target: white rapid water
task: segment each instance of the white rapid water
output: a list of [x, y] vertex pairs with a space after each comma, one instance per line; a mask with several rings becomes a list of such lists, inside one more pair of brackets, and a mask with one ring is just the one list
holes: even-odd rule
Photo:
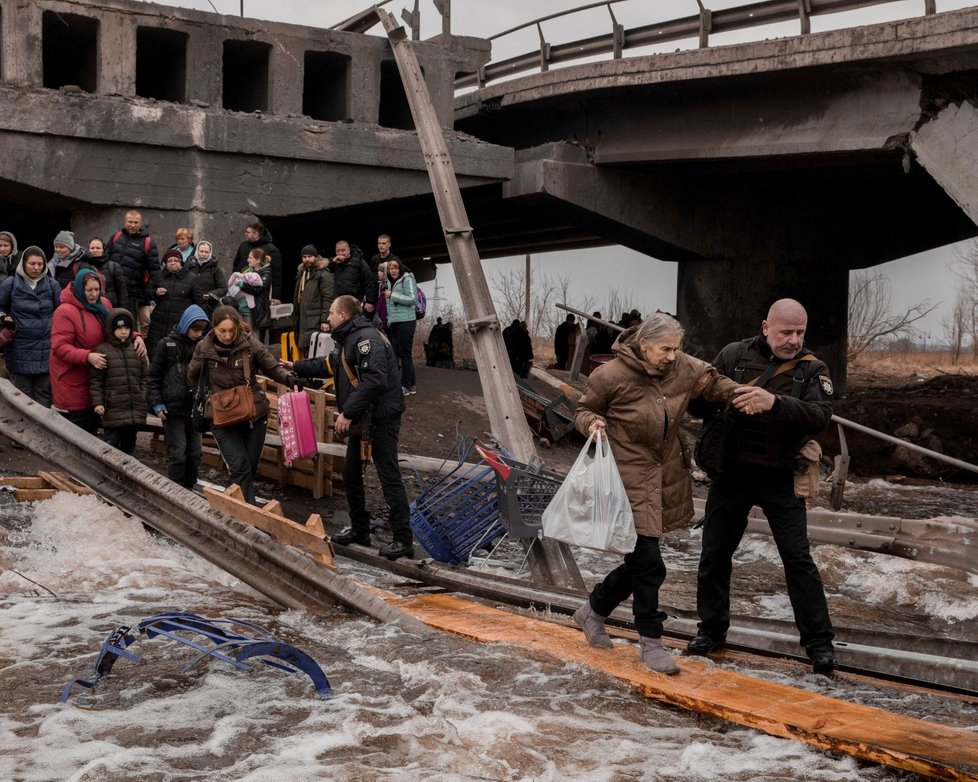
[[[443, 634], [420, 638], [340, 610], [326, 617], [279, 609], [230, 576], [175, 545], [148, 533], [139, 522], [94, 499], [63, 494], [30, 507], [0, 499], [0, 692], [0, 779], [13, 781], [248, 780], [252, 782], [332, 780], [683, 780], [820, 780], [835, 782], [914, 779], [907, 775], [658, 704], [589, 669], [508, 647], [481, 645]], [[187, 611], [210, 617], [233, 616], [252, 621], [311, 655], [324, 669], [336, 694], [332, 700], [317, 700], [308, 678], [261, 667], [249, 674], [214, 661], [180, 672], [194, 652], [166, 639], [140, 640], [130, 648], [144, 659], [139, 665], [121, 659], [93, 694], [78, 688], [66, 706], [57, 705], [63, 685], [72, 678], [87, 678], [101, 642], [112, 628], [167, 611]], [[976, 722], [964, 706], [931, 705], [927, 697], [815, 676], [801, 666], [781, 666], [755, 673], [827, 694], [967, 726]], [[842, 586], [888, 604], [905, 596], [885, 591], [885, 584], [913, 581], [915, 590], [926, 591], [927, 577], [916, 578], [911, 562], [871, 575], [860, 573]], [[934, 609], [940, 623], [974, 621], [978, 585], [971, 581], [973, 591]], [[682, 545], [669, 554], [679, 576], [696, 562]], [[753, 538], [743, 560], [772, 558], [769, 544]], [[359, 578], [383, 584], [389, 576], [344, 563]], [[592, 556], [583, 565], [600, 575], [609, 563]], [[783, 615], [784, 604], [775, 602], [770, 613]], [[828, 568], [853, 567], [833, 559]]]

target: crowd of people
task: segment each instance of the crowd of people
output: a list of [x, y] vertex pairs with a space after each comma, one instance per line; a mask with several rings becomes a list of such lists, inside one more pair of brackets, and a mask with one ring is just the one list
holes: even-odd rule
[[[248, 420], [211, 428], [230, 475], [249, 503], [255, 500], [254, 482], [264, 441], [269, 404], [256, 379], [258, 371], [289, 386], [299, 383], [290, 366], [268, 349], [272, 312], [283, 283], [282, 257], [266, 227], [256, 222], [246, 226], [229, 275], [224, 275], [213, 242], [196, 239], [192, 229], [180, 226], [162, 255], [137, 209], [125, 213], [123, 227], [109, 238], [94, 235], [83, 248], [70, 230], [59, 231], [52, 241], [50, 257], [38, 245], [20, 249], [14, 232], [0, 230], [0, 339], [4, 370], [18, 390], [95, 436], [102, 428], [106, 442], [132, 455], [139, 427], [150, 412], [161, 420], [167, 445], [169, 478], [188, 489], [196, 486], [201, 458], [201, 433], [192, 416], [195, 398], [242, 386], [250, 388], [255, 410]], [[391, 238], [383, 233], [377, 240], [378, 252], [368, 262], [355, 244], [337, 241], [334, 256], [324, 258], [313, 244], [304, 246], [295, 279], [292, 338], [302, 358], [315, 337], [328, 331], [339, 339], [355, 312], [361, 334], [370, 330], [385, 347], [374, 352], [395, 357], [384, 365], [384, 391], [394, 381], [400, 399], [417, 393], [413, 354], [419, 293], [413, 273], [391, 250]], [[394, 484], [390, 466], [396, 471], [397, 435], [403, 402], [355, 408], [373, 387], [369, 383], [348, 401], [340, 392], [339, 421], [371, 418], [377, 464], [386, 488]], [[403, 556], [412, 552], [410, 534], [395, 526], [395, 547], [385, 555]], [[352, 346], [357, 375], [369, 367], [368, 341]], [[393, 500], [396, 520], [406, 519], [399, 496]], [[331, 365], [325, 359], [317, 377], [331, 376]], [[338, 315], [331, 315], [335, 301], [345, 302]], [[351, 488], [352, 508], [357, 511], [356, 493]]]
[[[379, 552], [390, 559], [414, 556], [407, 496], [396, 458], [405, 398], [417, 393], [413, 351], [419, 296], [414, 274], [392, 251], [389, 235], [378, 237], [378, 252], [367, 262], [359, 248], [340, 240], [331, 259], [306, 244], [295, 274], [293, 333], [299, 359], [278, 358], [267, 347], [272, 308], [283, 281], [281, 256], [263, 225], [248, 225], [231, 276], [223, 277], [213, 245], [181, 227], [161, 257], [136, 210], [126, 213], [123, 229], [108, 239], [92, 236], [85, 250], [66, 229], [54, 237], [50, 259], [38, 245], [20, 250], [14, 233], [0, 230], [0, 339], [6, 370], [15, 386], [38, 404], [57, 410], [70, 422], [131, 455], [148, 410], [161, 420], [166, 438], [170, 480], [193, 489], [201, 461], [201, 433], [192, 413], [200, 395], [246, 387], [253, 402], [245, 419], [211, 428], [232, 479], [252, 503], [270, 404], [255, 379], [258, 371], [287, 386], [298, 386], [300, 377], [333, 377], [337, 396], [336, 432], [347, 440], [344, 482], [352, 526], [333, 537], [337, 543], [369, 545], [371, 532], [363, 481], [364, 464], [377, 465], [394, 539]], [[658, 539], [693, 516], [690, 467], [677, 424], [688, 411], [705, 419], [704, 437], [721, 432], [709, 454], [710, 481], [697, 586], [699, 633], [687, 644], [688, 653], [705, 655], [724, 647], [728, 629], [732, 559], [745, 531], [750, 507], [759, 505], [767, 517], [785, 569], [788, 593], [802, 643], [817, 673], [834, 670], [833, 632], [822, 583], [809, 549], [804, 499], [795, 491], [800, 452], [831, 419], [832, 384], [827, 367], [803, 346], [808, 314], [799, 302], [783, 298], [772, 305], [756, 336], [728, 344], [711, 364], [682, 352], [683, 328], [675, 318], [660, 311], [645, 319], [637, 312], [623, 313], [617, 340], [594, 312], [584, 332], [590, 353], [608, 356], [591, 374], [574, 419], [579, 432], [608, 437], [633, 511], [638, 542], [622, 563], [600, 582], [574, 616], [591, 646], [611, 647], [604, 621], [619, 604], [631, 596], [642, 660], [657, 673], [676, 674], [680, 668], [661, 642], [664, 620], [657, 596], [667, 574]], [[525, 379], [534, 356], [525, 324], [516, 319], [502, 333], [514, 374]], [[570, 314], [554, 335], [557, 367], [565, 369], [581, 332]], [[439, 318], [425, 347], [429, 362], [452, 356], [451, 328]], [[305, 357], [316, 336], [328, 331], [337, 346], [329, 355]]]

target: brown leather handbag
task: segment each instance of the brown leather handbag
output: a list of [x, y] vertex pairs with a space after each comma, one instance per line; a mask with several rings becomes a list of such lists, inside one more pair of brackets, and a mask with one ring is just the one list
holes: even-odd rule
[[244, 355], [244, 367], [245, 383], [228, 389], [212, 392], [209, 396], [209, 400], [213, 427], [226, 427], [253, 420], [257, 416], [257, 411], [252, 390], [250, 384], [250, 350]]

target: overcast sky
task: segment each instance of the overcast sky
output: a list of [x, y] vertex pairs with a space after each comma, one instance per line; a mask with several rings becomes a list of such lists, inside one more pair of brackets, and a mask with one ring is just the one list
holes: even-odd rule
[[[555, 253], [533, 256], [535, 277], [569, 275], [573, 281], [571, 292], [578, 306], [604, 309], [611, 291], [618, 291], [631, 305], [646, 313], [657, 308], [675, 311], [676, 265], [655, 260], [619, 246], [593, 250]], [[941, 306], [920, 324], [931, 342], [943, 340], [943, 321], [953, 305], [954, 287], [951, 265], [965, 244], [934, 250], [878, 267], [891, 279], [894, 309], [908, 307], [925, 300]], [[330, 27], [370, 6], [367, 0], [176, 0], [164, 4], [239, 16], [242, 5], [248, 17], [326, 27]], [[496, 0], [452, 0], [452, 31], [457, 34], [487, 37], [536, 18], [587, 4], [584, 0]], [[924, 0], [903, 0], [846, 13], [812, 18], [812, 32], [921, 15]], [[613, 5], [616, 19], [627, 27], [697, 14], [696, 0], [629, 0]], [[570, 41], [610, 30], [610, 15], [604, 6], [542, 25], [550, 44]], [[798, 34], [798, 23], [789, 23], [711, 37], [713, 45]], [[494, 42], [495, 60], [534, 49], [539, 43], [535, 27]], [[430, 299], [437, 292], [450, 301], [457, 301], [457, 288], [449, 266], [441, 266], [437, 282], [424, 285]], [[422, 38], [440, 33], [441, 21], [430, 0], [420, 2]], [[523, 258], [488, 260], [485, 267], [490, 280], [524, 265]], [[976, 0], [937, 0], [938, 12], [973, 6]], [[745, 0], [704, 0], [704, 6], [714, 10], [745, 4]], [[401, 9], [413, 7], [413, 0], [395, 0], [384, 7], [399, 18]], [[692, 48], [697, 44], [692, 41], [668, 43], [663, 49]], [[369, 33], [383, 34], [379, 25]], [[608, 269], [616, 270], [610, 279]]]

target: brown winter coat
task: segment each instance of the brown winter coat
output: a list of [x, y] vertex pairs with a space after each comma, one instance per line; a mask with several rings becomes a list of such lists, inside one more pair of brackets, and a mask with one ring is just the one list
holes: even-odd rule
[[246, 350], [251, 352], [250, 365], [251, 374], [249, 381], [255, 402], [256, 414], [254, 420], [258, 420], [267, 415], [270, 409], [267, 398], [255, 381], [256, 375], [260, 373], [269, 377], [282, 384], [287, 384], [290, 374], [251, 332], [243, 331], [234, 343], [231, 354], [226, 358], [218, 354], [215, 346], [216, 338], [214, 331], [209, 331], [198, 343], [188, 367], [188, 377], [191, 388], [195, 388], [205, 362], [207, 366], [209, 388], [211, 392], [225, 390], [245, 383], [244, 370], [244, 357]]
[[632, 327], [621, 334], [611, 350], [616, 357], [591, 373], [585, 392], [578, 404], [575, 423], [579, 431], [586, 434], [592, 422], [599, 418], [606, 423], [609, 441], [633, 511], [636, 532], [643, 536], [657, 537], [688, 522], [693, 515], [690, 456], [679, 435], [679, 426], [698, 380], [704, 376], [708, 377], [700, 396], [712, 401], [729, 402], [739, 384], [718, 374], [710, 364], [680, 352], [673, 363], [661, 372], [645, 361], [638, 348], [637, 327]]

